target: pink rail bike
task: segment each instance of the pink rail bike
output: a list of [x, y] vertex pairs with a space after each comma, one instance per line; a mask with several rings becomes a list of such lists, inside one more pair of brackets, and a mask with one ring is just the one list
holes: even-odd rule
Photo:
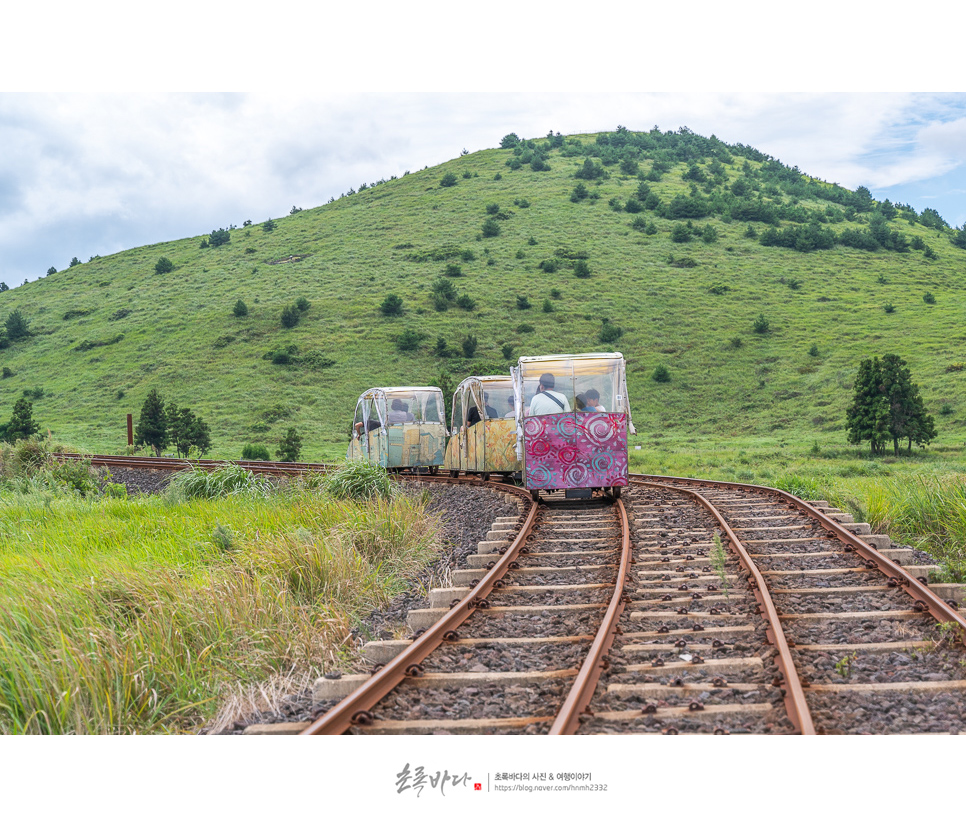
[[537, 499], [541, 491], [565, 491], [566, 497], [587, 498], [597, 489], [619, 497], [622, 486], [628, 485], [628, 434], [635, 434], [626, 387], [626, 362], [620, 352], [529, 357], [521, 357], [512, 371], [517, 432], [517, 453], [522, 462], [524, 484]]

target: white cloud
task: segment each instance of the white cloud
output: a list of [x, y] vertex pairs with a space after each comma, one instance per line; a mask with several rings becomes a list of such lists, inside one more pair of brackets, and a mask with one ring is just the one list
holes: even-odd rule
[[[325, 94], [321, 93], [185, 94], [0, 94], [0, 279], [11, 285], [89, 250], [92, 254], [201, 233], [214, 227], [285, 214], [293, 204], [308, 208], [359, 184], [454, 159], [464, 147], [472, 151], [495, 146], [510, 130], [524, 136], [609, 130], [621, 123], [633, 129], [689, 127], [696, 132], [751, 146], [809, 174], [850, 187], [882, 188], [935, 178], [954, 170], [966, 152], [966, 101], [963, 96], [929, 96], [904, 93], [577, 93]], [[73, 236], [57, 231], [69, 227]]]

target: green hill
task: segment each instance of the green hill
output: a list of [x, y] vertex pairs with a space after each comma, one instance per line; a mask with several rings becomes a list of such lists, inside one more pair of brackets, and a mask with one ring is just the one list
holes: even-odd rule
[[[317, 208], [301, 210], [271, 223], [259, 220], [220, 233], [147, 246], [90, 261], [0, 294], [0, 323], [17, 310], [27, 319], [29, 337], [10, 340], [0, 353], [0, 420], [27, 390], [34, 401], [34, 416], [55, 438], [90, 451], [111, 452], [124, 448], [126, 412], [137, 414], [149, 389], [192, 409], [211, 425], [215, 456], [238, 456], [245, 441], [276, 445], [289, 425], [305, 437], [304, 458], [334, 457], [342, 453], [357, 394], [375, 384], [426, 384], [446, 373], [454, 383], [472, 371], [507, 372], [507, 355], [619, 350], [627, 356], [634, 420], [644, 443], [657, 438], [776, 436], [844, 444], [844, 413], [859, 360], [872, 354], [897, 353], [908, 361], [944, 443], [963, 435], [966, 374], [963, 352], [965, 233], [949, 228], [935, 212], [875, 201], [864, 188], [853, 192], [812, 178], [753, 149], [682, 131], [636, 133], [619, 128], [617, 132], [569, 137], [556, 135], [461, 156], [436, 167], [372, 184]], [[292, 327], [282, 326], [282, 312], [301, 298], [310, 304]], [[385, 316], [379, 308], [391, 293], [402, 299], [402, 316]], [[462, 355], [467, 336], [477, 339], [472, 358]], [[670, 382], [652, 378], [658, 365], [667, 369]], [[239, 298], [249, 309], [245, 317], [232, 312]], [[170, 260], [173, 271], [156, 273], [161, 258]]]

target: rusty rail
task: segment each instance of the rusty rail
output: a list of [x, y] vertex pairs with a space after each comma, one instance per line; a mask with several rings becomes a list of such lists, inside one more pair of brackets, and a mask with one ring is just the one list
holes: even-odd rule
[[[530, 508], [519, 532], [495, 564], [471, 591], [471, 593], [455, 604], [447, 614], [428, 629], [400, 654], [372, 676], [368, 681], [301, 732], [300, 735], [340, 735], [356, 723], [365, 724], [371, 720], [370, 710], [407, 676], [418, 676], [422, 674], [421, 662], [444, 642], [459, 639], [456, 630], [477, 608], [488, 608], [487, 595], [504, 575], [524, 547], [531, 534], [538, 511], [538, 504], [532, 500], [528, 491], [518, 487], [488, 481], [489, 487], [516, 495], [530, 502]], [[454, 478], [442, 476], [430, 476], [434, 482], [482, 484], [480, 480]]]
[[619, 620], [628, 599], [624, 587], [631, 560], [630, 551], [630, 535], [628, 517], [623, 503], [619, 498], [616, 502], [620, 518], [622, 543], [619, 568], [612, 597], [602, 623], [569, 693], [550, 728], [549, 735], [573, 734], [579, 726], [580, 715], [586, 710], [594, 695], [601, 671], [605, 668], [607, 655], [617, 633]]
[[960, 626], [959, 637], [966, 645], [966, 617], [950, 606], [925, 584], [914, 577], [900, 565], [883, 556], [874, 548], [840, 524], [798, 497], [776, 488], [748, 484], [724, 482], [679, 477], [634, 475], [631, 482], [642, 484], [648, 482], [655, 486], [670, 486], [669, 482], [733, 489], [782, 500], [790, 507], [805, 513], [855, 552], [865, 559], [868, 567], [876, 567], [918, 603], [918, 607], [929, 613], [940, 622], [951, 622]]
[[753, 591], [759, 606], [759, 611], [768, 623], [766, 632], [778, 651], [776, 662], [783, 679], [775, 683], [781, 687], [788, 717], [797, 731], [804, 735], [816, 735], [814, 724], [805, 698], [804, 689], [781, 625], [779, 616], [763, 577], [738, 537], [719, 511], [706, 499], [694, 491], [668, 484], [651, 481], [634, 481], [642, 485], [670, 489], [687, 495], [711, 512], [724, 532], [729, 546], [735, 550], [743, 567], [751, 574], [754, 584]]

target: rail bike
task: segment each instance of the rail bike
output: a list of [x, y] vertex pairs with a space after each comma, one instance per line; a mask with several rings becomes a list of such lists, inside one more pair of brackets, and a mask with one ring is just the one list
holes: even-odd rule
[[448, 436], [442, 390], [437, 387], [410, 386], [370, 388], [359, 397], [354, 414], [350, 443], [346, 456], [348, 460], [366, 459], [389, 470], [401, 471], [427, 469], [433, 473], [442, 465]]
[[582, 354], [521, 357], [511, 372], [517, 433], [517, 453], [521, 462], [524, 485], [536, 499], [540, 492], [563, 490], [566, 497], [584, 498], [592, 496], [593, 490], [603, 490], [618, 498], [622, 487], [628, 485], [628, 434], [637, 434], [632, 423], [626, 384], [626, 363], [621, 353]]
[[452, 404], [451, 436], [447, 445], [443, 467], [455, 475], [459, 472], [478, 473], [485, 479], [495, 474], [508, 478], [523, 469], [517, 453], [517, 426], [513, 382], [511, 376], [473, 376], [462, 381], [454, 393]]

